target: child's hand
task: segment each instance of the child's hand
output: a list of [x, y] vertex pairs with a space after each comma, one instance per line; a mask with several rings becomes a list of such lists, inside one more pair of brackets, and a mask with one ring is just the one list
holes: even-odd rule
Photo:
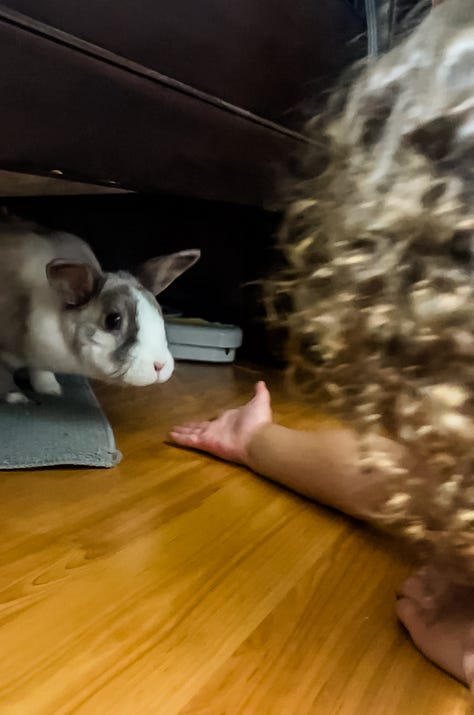
[[270, 403], [270, 395], [264, 382], [260, 381], [256, 384], [254, 397], [245, 405], [239, 408], [227, 410], [219, 417], [212, 421], [192, 422], [173, 427], [170, 432], [170, 436], [176, 444], [205, 451], [223, 459], [244, 464], [248, 464], [248, 447], [253, 436], [261, 427], [272, 422], [272, 413]]

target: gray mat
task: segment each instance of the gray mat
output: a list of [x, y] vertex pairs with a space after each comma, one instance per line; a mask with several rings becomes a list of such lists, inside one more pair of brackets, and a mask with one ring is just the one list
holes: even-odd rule
[[116, 449], [113, 432], [87, 380], [74, 376], [58, 377], [64, 392], [63, 397], [52, 397], [29, 394], [34, 401], [28, 404], [11, 405], [0, 401], [0, 469], [12, 469], [33, 468], [62, 465], [67, 466], [112, 467], [120, 461], [122, 455]]

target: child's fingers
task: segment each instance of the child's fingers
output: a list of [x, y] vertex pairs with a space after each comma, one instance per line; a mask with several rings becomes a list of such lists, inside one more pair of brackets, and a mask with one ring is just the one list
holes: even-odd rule
[[184, 446], [194, 446], [199, 438], [198, 434], [192, 433], [187, 434], [185, 433], [176, 433], [170, 432], [170, 436], [173, 441], [177, 444]]
[[175, 431], [185, 432], [194, 431], [200, 431], [205, 428], [206, 428], [209, 423], [210, 422], [205, 421], [201, 422], [187, 422], [180, 425], [173, 426], [172, 430]]
[[206, 429], [206, 422], [195, 426], [189, 426], [183, 425], [174, 427], [170, 430], [169, 435], [172, 440], [180, 444], [187, 444], [194, 443], [202, 437]]
[[197, 440], [201, 439], [204, 431], [203, 429], [188, 429], [174, 428], [169, 432], [169, 436], [176, 442], [182, 444], [188, 444], [192, 443], [194, 444]]

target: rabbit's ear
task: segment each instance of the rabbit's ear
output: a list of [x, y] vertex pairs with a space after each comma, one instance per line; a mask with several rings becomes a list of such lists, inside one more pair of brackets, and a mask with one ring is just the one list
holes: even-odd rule
[[87, 303], [96, 295], [100, 287], [103, 277], [101, 273], [94, 267], [87, 263], [65, 261], [63, 260], [53, 260], [46, 267], [46, 272], [49, 283], [60, 296], [65, 307], [78, 307]]
[[164, 290], [177, 278], [191, 267], [200, 257], [201, 253], [199, 249], [191, 249], [181, 251], [168, 255], [152, 258], [138, 268], [136, 274], [142, 284], [152, 293], [156, 296]]

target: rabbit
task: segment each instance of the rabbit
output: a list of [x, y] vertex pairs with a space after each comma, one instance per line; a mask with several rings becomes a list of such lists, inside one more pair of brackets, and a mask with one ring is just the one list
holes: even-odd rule
[[199, 259], [201, 251], [193, 249], [151, 259], [139, 268], [135, 275], [124, 271], [104, 273], [92, 250], [85, 241], [69, 233], [49, 231], [19, 218], [0, 222], [0, 400], [14, 403], [27, 401], [27, 397], [16, 386], [13, 375], [18, 368], [27, 368], [33, 389], [39, 393], [59, 396], [62, 391], [54, 373], [74, 374], [124, 385], [144, 386], [169, 380], [174, 370], [174, 361], [167, 344], [163, 315], [155, 297]]

